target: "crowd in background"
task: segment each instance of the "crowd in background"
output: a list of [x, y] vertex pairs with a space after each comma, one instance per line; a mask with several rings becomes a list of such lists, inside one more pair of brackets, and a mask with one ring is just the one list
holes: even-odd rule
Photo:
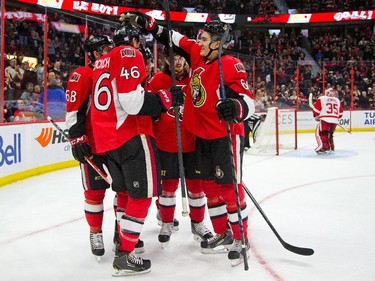
[[[261, 15], [279, 13], [280, 9], [276, 5], [274, 0], [178, 0], [173, 0], [169, 2], [171, 11], [186, 11], [186, 7], [192, 9], [196, 12], [239, 14], [256, 14]], [[280, 1], [276, 1], [282, 6], [291, 9], [295, 9], [300, 13], [304, 13], [328, 11], [337, 11], [360, 10], [366, 9], [370, 10], [375, 9], [375, 0], [284, 0]], [[160, 9], [163, 10], [162, 4], [163, 0], [113, 0], [111, 1], [105, 1], [110, 5], [116, 5], [140, 8]], [[93, 2], [101, 3], [102, 2], [94, 0]]]
[[[313, 93], [315, 99], [323, 90], [331, 87], [337, 91], [345, 109], [362, 109], [375, 108], [374, 98], [375, 90], [375, 38], [372, 23], [366, 26], [348, 28], [339, 26], [334, 33], [318, 28], [310, 28], [308, 38], [293, 29], [277, 34], [270, 34], [266, 31], [258, 31], [247, 28], [233, 30], [234, 46], [229, 52], [242, 60], [248, 73], [248, 80], [256, 100], [256, 111], [265, 111], [269, 106], [289, 107], [298, 105], [299, 109], [308, 109], [308, 94]], [[24, 103], [24, 107], [33, 112], [35, 116], [28, 116], [23, 121], [43, 119], [44, 109], [44, 101], [41, 97], [44, 90], [43, 29], [43, 23], [27, 21], [7, 21], [5, 25], [5, 75], [4, 79], [5, 93], [5, 121], [16, 121], [21, 119], [17, 117], [18, 104]], [[47, 63], [48, 75], [47, 85], [51, 92], [60, 89], [57, 100], [64, 106], [60, 100], [65, 88], [70, 71], [85, 64], [85, 56], [82, 46], [84, 36], [79, 34], [59, 32], [50, 25], [48, 36], [48, 59]], [[266, 11], [267, 14], [272, 14], [274, 5], [273, 0], [267, 1], [229, 1], [195, 1], [176, 1], [177, 6], [202, 5], [202, 11], [212, 12], [213, 6], [217, 10], [219, 3], [223, 7], [239, 5], [243, 2]], [[329, 10], [328, 2], [343, 7], [357, 8], [353, 2], [361, 2], [361, 6], [372, 7], [374, 1], [361, 1], [307, 0], [308, 3], [319, 3], [319, 10], [324, 3]], [[140, 6], [144, 5], [149, 8], [160, 8], [161, 1], [124, 1], [109, 1], [112, 5]], [[112, 34], [111, 26], [102, 23], [90, 22], [88, 34]], [[74, 24], [83, 24], [82, 19], [69, 16], [57, 12], [49, 16], [51, 21], [58, 21]], [[179, 32], [196, 36], [190, 28], [180, 28]], [[24, 56], [36, 58], [38, 63], [31, 66]], [[293, 0], [286, 3], [291, 7], [298, 7], [301, 1]], [[354, 77], [353, 85], [354, 99], [352, 103], [351, 96], [352, 86], [350, 80]], [[54, 118], [63, 118], [63, 114], [57, 114]], [[307, 53], [313, 59], [306, 59]]]

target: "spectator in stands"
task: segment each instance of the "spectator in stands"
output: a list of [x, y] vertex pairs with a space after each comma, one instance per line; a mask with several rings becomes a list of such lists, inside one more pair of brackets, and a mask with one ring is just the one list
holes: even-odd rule
[[38, 97], [34, 92], [34, 84], [32, 82], [28, 82], [26, 85], [26, 89], [24, 91], [21, 96], [21, 99], [27, 101], [31, 103], [31, 104], [36, 102], [38, 101]]
[[[65, 118], [66, 110], [66, 99], [64, 90], [60, 87], [57, 85], [59, 84], [58, 80], [53, 78], [49, 82], [49, 84], [47, 90], [47, 115], [51, 116], [52, 118], [57, 120], [59, 119], [63, 119]], [[42, 104], [44, 103], [44, 93], [42, 93], [39, 99], [39, 103]]]
[[12, 79], [10, 77], [9, 73], [5, 72], [4, 79], [4, 100], [13, 100], [14, 98], [14, 89], [12, 85]]
[[22, 68], [23, 72], [21, 83], [21, 87], [23, 91], [25, 89], [27, 84], [30, 83], [35, 84], [38, 82], [37, 77], [37, 75], [35, 71], [30, 70], [29, 63], [28, 61], [23, 61], [21, 65], [21, 70]]
[[26, 122], [35, 121], [36, 119], [36, 117], [30, 106], [27, 102], [27, 101], [20, 99], [18, 99], [17, 102], [17, 109], [15, 110], [13, 115], [14, 119], [15, 122], [19, 121], [20, 122]]
[[9, 66], [5, 68], [5, 72], [9, 75], [10, 80], [10, 84], [11, 84], [14, 91], [13, 92], [13, 99], [17, 99], [21, 96], [22, 92], [22, 89], [21, 82], [23, 78], [23, 70], [17, 63], [17, 59], [13, 57], [10, 61], [10, 65]]
[[38, 84], [36, 84], [34, 86], [33, 93], [37, 98], [37, 100], [38, 102], [41, 94], [41, 86]]

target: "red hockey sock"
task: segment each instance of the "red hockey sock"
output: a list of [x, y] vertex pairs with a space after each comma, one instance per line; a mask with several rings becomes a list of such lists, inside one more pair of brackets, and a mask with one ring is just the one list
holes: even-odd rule
[[204, 220], [205, 210], [205, 195], [203, 191], [202, 180], [190, 179], [186, 179], [186, 187], [188, 191], [188, 199], [190, 212], [189, 213], [190, 219], [194, 222], [198, 223], [203, 221]]
[[86, 220], [90, 227], [90, 232], [96, 233], [101, 231], [102, 229], [103, 216], [104, 212], [104, 207], [103, 202], [106, 190], [85, 190], [84, 193], [85, 200], [84, 205], [84, 209]]

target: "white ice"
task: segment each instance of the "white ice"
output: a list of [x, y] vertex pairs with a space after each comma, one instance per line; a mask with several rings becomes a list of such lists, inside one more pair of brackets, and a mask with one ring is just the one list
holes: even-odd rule
[[[249, 208], [249, 235], [251, 246], [248, 272], [244, 270], [243, 264], [231, 267], [226, 255], [201, 255], [199, 245], [192, 237], [189, 218], [181, 216], [181, 206], [179, 197], [176, 216], [180, 221], [180, 230], [174, 232], [167, 247], [162, 250], [157, 239], [159, 228], [156, 221], [156, 206], [152, 204], [141, 237], [145, 242], [146, 251], [142, 256], [152, 260], [152, 271], [147, 274], [129, 277], [119, 277], [129, 280], [190, 280], [219, 281], [223, 280], [282, 281], [332, 281], [369, 281], [375, 279], [375, 183], [375, 132], [355, 132], [351, 135], [344, 132], [337, 132], [335, 140], [337, 153], [327, 156], [317, 156], [314, 151], [315, 141], [313, 134], [299, 134], [299, 150], [283, 153], [279, 156], [254, 156], [247, 153], [244, 158], [244, 181], [283, 240], [292, 245], [314, 249], [315, 253], [311, 256], [301, 256], [285, 250], [251, 201], [247, 198]], [[111, 275], [113, 258], [112, 245], [114, 216], [112, 208], [113, 192], [108, 190], [105, 202], [104, 235], [106, 252], [99, 264], [91, 253], [89, 243], [89, 230], [83, 215], [83, 194], [78, 166], [35, 177], [0, 188], [0, 281], [99, 281], [114, 280]], [[210, 221], [206, 215], [206, 223], [211, 228]]]

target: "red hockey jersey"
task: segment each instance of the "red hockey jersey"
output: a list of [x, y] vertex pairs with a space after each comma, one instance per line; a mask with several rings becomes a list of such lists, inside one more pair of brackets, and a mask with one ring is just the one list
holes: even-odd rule
[[[177, 140], [176, 128], [175, 113], [173, 108], [170, 108], [166, 113], [162, 113], [156, 122], [154, 122], [154, 131], [157, 144], [158, 148], [163, 151], [175, 153], [179, 152], [178, 151]], [[158, 72], [151, 79], [148, 83], [147, 90], [151, 92], [155, 92], [159, 90], [172, 87], [172, 81], [171, 76], [166, 74], [162, 72]], [[182, 152], [190, 152], [194, 151], [195, 147], [195, 138], [192, 134], [185, 130], [182, 122], [180, 122], [180, 129], [182, 148]], [[188, 75], [182, 80], [180, 81], [176, 78], [176, 86], [180, 86], [184, 89], [188, 82]], [[184, 108], [180, 107], [180, 113], [182, 114]]]
[[66, 107], [67, 112], [66, 117], [66, 125], [69, 132], [69, 136], [75, 138], [85, 134], [88, 136], [89, 142], [91, 146], [93, 153], [97, 154], [95, 143], [93, 137], [91, 122], [90, 118], [88, 118], [88, 110], [91, 92], [92, 90], [92, 69], [88, 67], [81, 67], [74, 70], [69, 76], [66, 91], [66, 96], [67, 100]]
[[141, 53], [137, 50], [129, 46], [120, 46], [113, 49], [105, 55], [95, 61], [93, 73], [93, 95], [90, 107], [90, 113], [93, 123], [93, 132], [98, 152], [106, 152], [118, 148], [136, 135], [144, 134], [153, 136], [152, 121], [150, 116], [137, 116], [144, 103], [144, 90], [142, 83], [146, 76], [144, 61]]
[[[191, 71], [190, 84], [186, 90], [186, 98], [185, 102], [183, 123], [186, 129], [195, 135], [205, 139], [213, 139], [227, 136], [226, 126], [226, 122], [220, 121], [216, 109], [216, 103], [221, 99], [219, 87], [220, 81], [218, 59], [210, 63], [206, 63], [204, 58], [200, 54], [201, 47], [195, 41], [173, 31], [173, 40], [176, 45], [185, 50], [190, 56], [190, 63]], [[241, 61], [236, 58], [225, 55], [222, 58], [222, 67], [223, 81], [224, 85], [230, 88], [235, 92], [242, 95], [249, 108], [249, 112], [246, 118], [253, 114], [255, 110], [253, 98], [248, 85], [245, 69]], [[238, 124], [230, 123], [232, 133], [244, 136], [243, 122]]]

